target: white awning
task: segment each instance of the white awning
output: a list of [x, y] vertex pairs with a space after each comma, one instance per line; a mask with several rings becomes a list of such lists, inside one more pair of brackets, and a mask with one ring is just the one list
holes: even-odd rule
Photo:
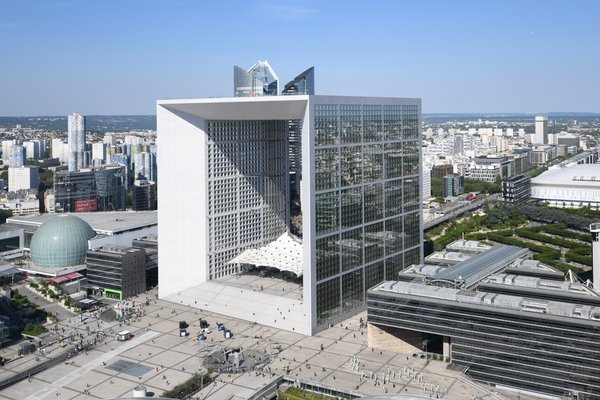
[[294, 273], [298, 277], [303, 274], [302, 244], [300, 240], [287, 233], [285, 233], [276, 240], [263, 247], [256, 249], [248, 249], [230, 261], [229, 264], [248, 264], [258, 266], [264, 266]]

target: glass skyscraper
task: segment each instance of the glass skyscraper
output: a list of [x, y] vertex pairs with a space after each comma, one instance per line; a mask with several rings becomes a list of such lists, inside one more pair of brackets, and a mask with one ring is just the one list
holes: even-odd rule
[[266, 60], [259, 60], [247, 71], [238, 66], [234, 66], [234, 97], [251, 97], [277, 95], [279, 90], [279, 79], [274, 71]]
[[291, 81], [286, 84], [281, 94], [288, 95], [304, 94], [311, 95], [315, 95], [314, 76], [314, 67], [310, 67], [310, 68], [303, 72], [297, 76]]
[[[297, 95], [258, 98], [177, 100], [159, 101], [157, 109], [158, 134], [163, 160], [160, 170], [159, 213], [160, 246], [159, 295], [164, 297], [194, 285], [239, 272], [239, 265], [228, 263], [246, 249], [263, 246], [273, 241], [283, 233], [293, 231], [291, 213], [297, 200], [302, 235], [303, 303], [310, 334], [365, 309], [365, 291], [385, 279], [394, 279], [403, 267], [420, 261], [422, 257], [421, 194], [420, 186], [421, 150], [421, 101], [417, 99]], [[296, 196], [288, 176], [292, 168], [301, 171], [302, 180], [297, 183]], [[289, 160], [290, 146], [296, 146], [299, 154], [294, 160]], [[194, 201], [181, 202], [181, 187]]]

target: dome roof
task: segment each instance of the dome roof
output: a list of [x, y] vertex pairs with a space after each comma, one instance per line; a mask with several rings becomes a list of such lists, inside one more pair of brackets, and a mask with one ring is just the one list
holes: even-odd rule
[[70, 215], [61, 215], [51, 219], [40, 226], [35, 232], [31, 240], [30, 249], [32, 259], [35, 264], [42, 267], [48, 267], [61, 268], [83, 264], [85, 260], [88, 247], [88, 239], [94, 237], [95, 233], [88, 223], [77, 217]]

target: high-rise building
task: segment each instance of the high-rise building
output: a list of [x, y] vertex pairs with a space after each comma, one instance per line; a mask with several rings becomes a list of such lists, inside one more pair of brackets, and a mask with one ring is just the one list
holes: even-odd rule
[[548, 117], [541, 115], [537, 115], [535, 118], [535, 144], [548, 144]]
[[134, 211], [145, 211], [156, 210], [157, 206], [157, 202], [156, 183], [151, 181], [145, 180], [135, 180], [133, 186], [132, 205]]
[[259, 60], [247, 71], [238, 66], [234, 66], [234, 97], [248, 97], [265, 96], [278, 95], [279, 91], [279, 79], [275, 72], [266, 60]]
[[422, 197], [424, 201], [427, 199], [431, 198], [431, 172], [430, 168], [429, 168], [424, 165], [422, 168]]
[[[191, 287], [209, 283], [241, 271], [240, 264], [249, 262], [252, 252], [281, 244], [290, 256], [280, 268], [292, 271], [303, 280], [300, 323], [294, 327], [296, 331], [311, 334], [364, 309], [366, 290], [385, 279], [395, 277], [404, 266], [418, 263], [422, 256], [421, 189], [421, 100], [415, 99], [296, 95], [254, 98], [164, 100], [157, 103], [158, 139], [161, 151], [159, 203], [160, 297], [164, 298]], [[290, 210], [291, 196], [288, 180], [289, 123], [292, 119], [298, 122], [301, 151], [300, 213], [298, 217], [302, 238], [282, 240], [292, 231]], [[273, 325], [273, 320], [261, 319], [262, 309], [245, 319]], [[267, 249], [265, 259], [251, 261], [260, 265], [274, 265]], [[274, 297], [267, 304], [288, 304], [280, 298]], [[292, 308], [300, 302], [297, 298], [289, 303]], [[190, 199], [182, 202], [182, 193]]]
[[36, 160], [40, 158], [40, 142], [36, 140], [32, 141], [27, 141], [23, 142], [23, 146], [25, 150], [25, 159], [32, 159]]
[[148, 152], [139, 152], [133, 157], [134, 161], [134, 179], [145, 179], [151, 181], [155, 181], [156, 177], [156, 167], [155, 154]]
[[451, 173], [453, 174], [448, 174], [444, 176], [443, 181], [443, 197], [457, 196], [464, 193], [464, 176], [456, 173]]
[[68, 162], [68, 145], [64, 143], [62, 139], [58, 138], [53, 138], [51, 142], [51, 154], [52, 158], [57, 158], [61, 163]]
[[531, 196], [531, 177], [525, 174], [502, 180], [502, 188], [503, 200], [506, 202], [518, 205], [526, 203]]
[[97, 142], [92, 144], [92, 160], [99, 160], [101, 164], [105, 163], [107, 159], [107, 146], [105, 143], [101, 142]]
[[297, 76], [291, 81], [286, 84], [283, 89], [282, 94], [287, 95], [297, 95], [295, 94], [313, 95], [315, 94], [314, 77], [314, 67], [310, 67], [310, 68], [303, 72]]
[[68, 116], [68, 140], [69, 154], [68, 169], [70, 172], [74, 172], [84, 167], [85, 136], [85, 117], [80, 113], [73, 113]]
[[9, 167], [21, 167], [25, 165], [26, 156], [25, 149], [22, 145], [18, 144], [14, 144], [8, 148], [8, 155], [7, 159]]
[[24, 166], [20, 167], [9, 167], [8, 172], [8, 185], [9, 191], [26, 190], [33, 189], [38, 190], [40, 182], [39, 177], [39, 170], [37, 166], [29, 166], [27, 167]]
[[54, 188], [55, 212], [77, 212], [100, 211], [116, 211], [125, 209], [125, 186], [126, 176], [124, 167], [117, 165], [107, 165], [102, 167], [85, 169], [76, 172], [64, 171], [56, 172], [54, 176]]

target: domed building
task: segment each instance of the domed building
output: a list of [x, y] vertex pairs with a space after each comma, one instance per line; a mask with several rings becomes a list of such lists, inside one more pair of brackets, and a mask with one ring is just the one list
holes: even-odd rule
[[84, 264], [88, 247], [88, 240], [95, 236], [95, 232], [88, 223], [81, 219], [72, 215], [59, 215], [42, 224], [35, 232], [31, 240], [30, 247], [31, 258], [36, 265], [40, 267], [53, 268], [62, 268]]

